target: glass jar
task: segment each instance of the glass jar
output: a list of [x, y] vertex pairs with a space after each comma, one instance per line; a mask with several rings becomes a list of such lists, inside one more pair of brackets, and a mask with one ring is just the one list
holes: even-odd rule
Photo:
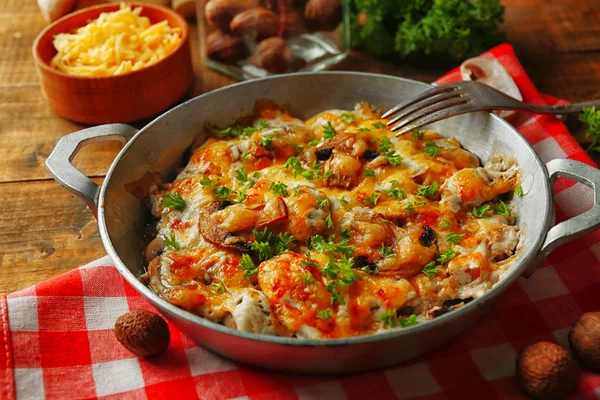
[[198, 26], [200, 37], [201, 53], [205, 64], [211, 68], [240, 80], [262, 77], [272, 74], [300, 71], [319, 71], [341, 61], [347, 56], [350, 45], [350, 27], [348, 11], [344, 0], [197, 0]]

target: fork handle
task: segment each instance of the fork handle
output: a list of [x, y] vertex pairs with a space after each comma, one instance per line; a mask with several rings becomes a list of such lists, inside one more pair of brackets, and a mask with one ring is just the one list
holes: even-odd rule
[[562, 114], [577, 113], [581, 112], [585, 108], [594, 107], [600, 108], [600, 100], [594, 100], [590, 101], [566, 105], [546, 106], [537, 106], [529, 104], [525, 104], [521, 107], [502, 107], [497, 109], [523, 110], [527, 110], [535, 113], [550, 114]]

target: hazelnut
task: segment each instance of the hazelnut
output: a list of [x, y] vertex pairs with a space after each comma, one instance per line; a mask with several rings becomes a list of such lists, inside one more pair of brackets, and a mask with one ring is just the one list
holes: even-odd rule
[[304, 13], [305, 19], [310, 27], [316, 30], [331, 31], [337, 28], [342, 19], [343, 11], [340, 0], [309, 0], [306, 6]]
[[205, 6], [205, 18], [209, 24], [223, 31], [228, 31], [230, 23], [236, 14], [251, 8], [257, 7], [259, 4], [259, 0], [210, 0]]
[[569, 341], [572, 351], [576, 358], [588, 367], [596, 372], [600, 372], [600, 312], [590, 312], [582, 315], [579, 320], [575, 322], [569, 334]]
[[259, 39], [268, 38], [278, 34], [279, 26], [279, 16], [271, 11], [261, 7], [256, 7], [242, 12], [236, 15], [231, 22], [230, 29], [235, 36], [248, 37]]
[[168, 326], [165, 320], [157, 314], [146, 310], [134, 310], [126, 313], [119, 317], [116, 321], [114, 329], [115, 334], [120, 343], [126, 348], [137, 355], [145, 357], [162, 354], [167, 350], [170, 339], [170, 334]]
[[299, 12], [295, 11], [290, 11], [285, 13], [280, 16], [280, 23], [283, 29], [283, 36], [288, 37], [299, 35], [308, 32], [308, 29], [306, 25], [306, 22], [303, 17]]
[[227, 63], [234, 63], [248, 57], [248, 50], [245, 42], [241, 39], [219, 31], [214, 31], [206, 38], [206, 50], [207, 56], [211, 59]]
[[287, 45], [285, 40], [279, 37], [271, 37], [260, 42], [257, 47], [254, 55], [251, 59], [252, 64], [258, 67], [262, 68], [271, 73], [284, 73], [289, 68], [294, 69], [298, 69], [304, 65], [304, 60], [294, 56]]
[[537, 399], [547, 400], [560, 399], [564, 399], [574, 393], [578, 384], [579, 371], [576, 365], [566, 350], [556, 344], [548, 342], [538, 342], [523, 349], [520, 353], [517, 359], [516, 372], [516, 379], [521, 388], [529, 395]]

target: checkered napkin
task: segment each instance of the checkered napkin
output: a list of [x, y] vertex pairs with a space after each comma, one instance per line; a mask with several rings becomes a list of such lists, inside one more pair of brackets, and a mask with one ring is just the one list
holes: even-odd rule
[[[565, 346], [569, 327], [583, 312], [600, 310], [599, 294], [600, 290], [600, 231], [564, 246], [552, 253], [544, 265], [528, 280], [521, 278], [498, 300], [493, 309], [478, 321], [468, 331], [441, 350], [389, 369], [347, 376], [308, 376], [272, 373], [237, 364], [204, 350], [170, 323], [171, 343], [166, 355], [151, 359], [136, 358], [118, 343], [112, 330], [116, 317], [130, 309], [152, 309], [149, 303], [126, 283], [107, 257], [58, 277], [0, 299], [0, 399], [46, 398], [185, 399], [199, 397], [209, 399], [243, 398], [254, 399], [508, 399], [523, 398], [516, 386], [513, 374], [516, 353], [525, 346], [540, 340], [557, 342]], [[557, 158], [572, 158], [594, 165], [556, 117], [519, 113], [511, 121], [530, 142], [544, 162]], [[509, 45], [502, 45], [483, 55], [500, 61], [513, 77], [527, 102], [541, 105], [556, 104], [558, 100], [539, 93], [528, 78]], [[592, 194], [582, 185], [559, 179], [555, 190], [558, 218], [563, 219], [577, 214], [592, 206]], [[600, 391], [600, 377], [584, 370], [576, 399], [596, 398]], [[460, 79], [456, 69], [438, 80], [438, 84]]]

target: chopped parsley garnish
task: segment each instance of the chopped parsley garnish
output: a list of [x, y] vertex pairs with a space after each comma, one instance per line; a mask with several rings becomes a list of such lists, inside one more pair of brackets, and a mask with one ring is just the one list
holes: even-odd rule
[[230, 189], [225, 186], [217, 186], [213, 191], [217, 200], [222, 201], [233, 201], [233, 199], [231, 195], [236, 193], [236, 192]]
[[248, 150], [244, 150], [246, 151], [242, 152], [241, 157], [241, 159], [245, 159], [246, 157], [250, 155], [250, 152]]
[[264, 242], [256, 240], [255, 240], [252, 245], [251, 250], [256, 251], [258, 254], [259, 259], [261, 262], [269, 259], [273, 257], [274, 255], [269, 242]]
[[465, 235], [466, 234], [457, 234], [453, 232], [449, 232], [446, 238], [447, 243], [448, 242], [449, 242], [457, 244], [461, 242]]
[[161, 208], [165, 209], [166, 208], [174, 209], [180, 211], [184, 209], [186, 205], [185, 201], [180, 193], [177, 192], [173, 194], [162, 194]]
[[408, 318], [404, 318], [400, 317], [398, 320], [400, 324], [403, 328], [406, 327], [414, 325], [418, 324], [417, 323], [416, 316], [415, 314], [411, 314]]
[[235, 175], [236, 179], [240, 181], [240, 182], [247, 183], [251, 180], [250, 179], [247, 173], [246, 167], [244, 166], [242, 166], [242, 168], [235, 171]]
[[425, 131], [417, 129], [416, 129], [412, 131], [412, 135], [413, 139], [420, 140], [424, 139]]
[[344, 304], [340, 294], [335, 289], [336, 287], [345, 286], [349, 286], [355, 283], [356, 280], [362, 280], [362, 277], [355, 272], [352, 268], [354, 264], [354, 260], [343, 255], [339, 260], [330, 259], [323, 268], [321, 272], [333, 280], [326, 285], [326, 290], [333, 294], [331, 300], [332, 304], [337, 300], [340, 304]]
[[364, 175], [370, 177], [375, 177], [376, 175], [373, 169], [372, 169], [368, 167], [364, 169]]
[[447, 262], [451, 259], [456, 256], [456, 254], [454, 248], [449, 248], [444, 251], [437, 260], [437, 262], [443, 263]]
[[246, 189], [242, 189], [238, 194], [238, 198], [236, 200], [237, 203], [241, 203], [242, 202], [248, 197]]
[[380, 195], [380, 193], [376, 192], [374, 192], [369, 195], [365, 197], [365, 201], [371, 206], [374, 207], [377, 205]]
[[406, 205], [405, 204], [404, 209], [408, 210], [411, 214], [416, 212], [416, 210], [413, 204], [411, 203], [410, 203]]
[[310, 273], [305, 273], [303, 274], [302, 274], [301, 278], [305, 286], [316, 283], [315, 282], [315, 280], [312, 274]]
[[223, 293], [225, 289], [223, 284], [222, 283], [214, 282], [212, 284], [211, 282], [210, 289], [216, 294], [221, 294]]
[[393, 189], [388, 192], [388, 194], [389, 196], [397, 200], [402, 199], [406, 199], [407, 197], [406, 193], [401, 189]]
[[514, 189], [514, 195], [521, 197], [525, 196], [524, 195], [523, 190], [521, 184]]
[[261, 262], [269, 259], [277, 255], [289, 250], [289, 246], [295, 239], [293, 235], [289, 233], [281, 233], [278, 235], [273, 234], [267, 227], [262, 231], [252, 230], [255, 240], [252, 245], [251, 250], [258, 252], [258, 257]]
[[253, 230], [252, 234], [256, 237], [254, 238], [258, 241], [265, 242], [269, 242], [272, 240], [273, 236], [273, 232], [271, 232], [268, 228], [264, 228], [264, 230], [263, 231], [259, 231]]
[[281, 182], [271, 182], [271, 184], [269, 188], [269, 190], [277, 194], [279, 194], [283, 196], [283, 197], [287, 197], [289, 194], [287, 190], [287, 185]]
[[374, 139], [373, 143], [379, 141], [379, 151], [384, 154], [384, 156], [390, 165], [394, 166], [398, 166], [401, 164], [402, 158], [399, 154], [394, 151], [392, 144], [390, 140], [387, 136], [384, 136], [378, 140], [379, 139]]
[[180, 245], [177, 241], [175, 235], [171, 234], [172, 235], [167, 235], [162, 238], [163, 241], [165, 245], [172, 248], [177, 250], [180, 249]]
[[500, 202], [496, 208], [494, 210], [496, 214], [506, 217], [510, 217], [511, 215], [511, 213], [509, 207], [504, 201], [500, 200]]
[[448, 220], [444, 219], [442, 219], [442, 220], [438, 225], [438, 227], [442, 229], [450, 227], [452, 225]]
[[280, 233], [276, 238], [275, 245], [274, 244], [275, 251], [279, 254], [289, 250], [289, 246], [295, 239], [293, 235], [289, 233], [285, 232], [284, 233]]
[[257, 270], [258, 270], [251, 258], [248, 254], [243, 254], [241, 259], [239, 263], [239, 268], [242, 269], [244, 278], [248, 279], [252, 276], [256, 274], [257, 274]]
[[329, 121], [324, 125], [323, 134], [324, 134], [323, 138], [326, 140], [333, 138], [337, 133], [335, 129], [333, 127], [330, 121]]
[[370, 263], [360, 268], [360, 270], [367, 273], [371, 275], [375, 275], [379, 273], [379, 269], [378, 268], [375, 264]]
[[349, 201], [343, 196], [342, 195], [339, 199], [340, 203], [345, 204], [349, 204]]
[[311, 139], [307, 144], [307, 146], [315, 146], [320, 142], [316, 139]]
[[355, 120], [354, 116], [350, 114], [345, 114], [347, 113], [340, 115], [340, 119], [344, 121], [349, 123], [353, 123]]
[[268, 126], [266, 120], [261, 118], [261, 119], [258, 120], [258, 125], [260, 130], [266, 129]]
[[385, 328], [386, 327], [392, 328], [398, 325], [404, 328], [409, 326], [416, 325], [417, 323], [415, 314], [411, 314], [408, 318], [397, 317], [397, 311], [393, 309], [389, 309], [382, 315], [381, 320]]
[[316, 235], [311, 237], [310, 248], [316, 251], [323, 253], [340, 253], [348, 257], [350, 257], [353, 253], [355, 246], [351, 245], [346, 245], [347, 240], [343, 243], [335, 243], [333, 237], [329, 237], [327, 241], [320, 235]]
[[380, 250], [381, 255], [382, 255], [386, 258], [395, 256], [396, 254], [392, 251], [391, 247], [385, 246], [385, 244], [383, 242]]
[[284, 163], [284, 168], [292, 168], [292, 174], [294, 178], [298, 175], [305, 171], [297, 157], [291, 157]]
[[389, 152], [385, 154], [385, 157], [389, 164], [393, 166], [397, 166], [401, 165], [401, 162], [403, 158], [397, 153], [392, 150], [389, 151]]
[[271, 145], [273, 141], [274, 137], [272, 136], [267, 135], [261, 137], [261, 145], [266, 148], [269, 148]]
[[490, 205], [486, 204], [479, 207], [474, 207], [471, 212], [472, 215], [476, 217], [483, 217], [486, 212], [490, 209]]
[[325, 320], [330, 320], [332, 317], [333, 316], [332, 311], [331, 309], [328, 309], [324, 310], [318, 310], [317, 313], [317, 318]]
[[371, 132], [371, 130], [367, 128], [363, 128], [365, 127], [361, 128], [357, 131], [360, 133], [364, 133]]
[[216, 186], [217, 184], [220, 180], [214, 181], [207, 177], [208, 176], [203, 176], [199, 181], [203, 188], [206, 188]]
[[379, 121], [371, 125], [375, 128], [378, 129], [385, 129], [386, 127], [386, 125]]
[[586, 137], [593, 136], [593, 141], [585, 150], [600, 151], [600, 147], [598, 145], [600, 141], [600, 110], [594, 106], [592, 107], [583, 109], [579, 117], [580, 120], [588, 125], [588, 127], [586, 130]]
[[427, 203], [427, 201], [415, 201], [413, 204], [418, 207], [425, 206]]
[[432, 261], [424, 266], [422, 272], [429, 277], [434, 277], [438, 270], [437, 266], [436, 266], [434, 261]]
[[332, 218], [332, 214], [330, 213], [329, 213], [326, 218], [325, 221], [327, 227], [331, 229], [334, 226]]
[[393, 150], [392, 148], [392, 144], [390, 140], [387, 136], [382, 136], [384, 137], [373, 139], [373, 143], [375, 143], [379, 142], [379, 150], [381, 153], [385, 153], [391, 150]]
[[424, 153], [430, 157], [434, 157], [437, 155], [439, 148], [434, 142], [430, 141], [429, 141], [425, 143], [425, 148], [423, 149], [423, 153]]
[[437, 181], [435, 181], [430, 185], [419, 185], [415, 195], [417, 195], [431, 198], [435, 196], [438, 192], [439, 187]]
[[258, 130], [253, 127], [248, 127], [234, 126], [223, 129], [222, 130], [216, 129], [207, 124], [206, 126], [212, 134], [210, 135], [220, 138], [236, 138], [240, 136], [244, 136], [248, 137]]
[[320, 208], [324, 208], [329, 206], [329, 200], [327, 199], [323, 199], [321, 200], [317, 200], [315, 203], [316, 207]]

